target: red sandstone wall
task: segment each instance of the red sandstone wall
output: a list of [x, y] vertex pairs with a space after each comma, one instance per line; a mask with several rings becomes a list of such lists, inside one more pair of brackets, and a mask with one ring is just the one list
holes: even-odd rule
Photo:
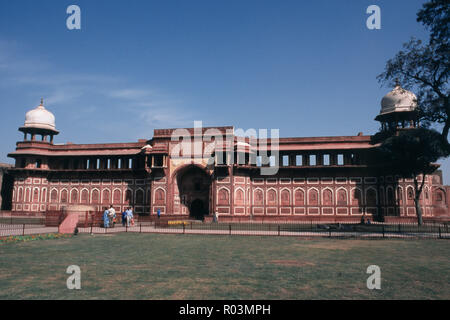
[[[231, 216], [238, 218], [252, 217], [257, 220], [266, 217], [289, 217], [293, 219], [310, 218], [328, 218], [341, 217], [345, 220], [354, 217], [360, 218], [363, 213], [367, 214], [376, 213], [380, 203], [385, 215], [393, 215], [396, 209], [391, 200], [394, 189], [392, 177], [383, 178], [354, 176], [346, 177], [296, 177], [280, 176], [251, 178], [242, 174], [232, 175], [225, 177], [216, 177], [211, 186], [211, 209], [218, 212], [222, 217]], [[162, 214], [189, 216], [189, 210], [183, 204], [176, 190], [177, 185], [166, 176], [156, 179], [54, 179], [49, 181], [45, 178], [36, 176], [16, 180], [14, 186], [13, 211], [29, 211], [37, 213], [49, 210], [61, 210], [65, 205], [84, 204], [94, 205], [98, 211], [112, 203], [119, 213], [132, 203], [136, 213], [156, 213], [159, 208]], [[449, 216], [448, 205], [450, 198], [449, 188], [433, 184], [430, 176], [422, 195], [424, 217]], [[412, 181], [400, 179], [397, 196], [399, 215], [403, 217], [415, 217], [414, 203], [411, 194], [413, 187]], [[438, 201], [438, 192], [442, 193], [442, 201]], [[358, 191], [361, 195], [359, 201], [357, 195]]]

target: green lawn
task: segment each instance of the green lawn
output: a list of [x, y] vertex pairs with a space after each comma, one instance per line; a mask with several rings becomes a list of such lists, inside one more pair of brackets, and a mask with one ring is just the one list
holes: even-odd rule
[[[167, 235], [122, 233], [113, 235], [79, 235], [73, 238], [2, 244], [0, 248], [0, 299], [450, 299], [450, 240], [368, 240], [304, 239], [277, 237], [214, 236], [186, 235]], [[66, 268], [73, 264], [81, 267], [81, 290], [67, 290], [66, 285]], [[366, 268], [373, 263], [381, 268], [381, 290], [369, 290], [366, 286]]]

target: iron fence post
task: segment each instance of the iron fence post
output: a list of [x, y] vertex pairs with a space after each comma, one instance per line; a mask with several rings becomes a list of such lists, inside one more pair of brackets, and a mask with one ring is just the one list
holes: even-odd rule
[[142, 233], [142, 223], [140, 221], [140, 233]]
[[91, 230], [90, 232], [92, 235], [93, 231], [93, 222], [91, 222]]
[[23, 224], [23, 232], [22, 233], [24, 234], [22, 234], [24, 237], [25, 228], [25, 224]]
[[231, 224], [229, 224], [229, 235], [231, 235]]
[[441, 239], [441, 226], [439, 226], [439, 239]]
[[183, 221], [183, 234], [185, 234], [185, 225]]
[[383, 238], [385, 238], [385, 228], [383, 224], [382, 226], [382, 230]]
[[280, 225], [278, 225], [278, 236], [280, 236]]

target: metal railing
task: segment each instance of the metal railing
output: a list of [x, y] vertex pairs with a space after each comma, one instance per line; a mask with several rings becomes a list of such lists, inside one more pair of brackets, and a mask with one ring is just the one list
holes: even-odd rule
[[420, 226], [413, 224], [390, 224], [380, 223], [367, 225], [365, 224], [332, 224], [316, 223], [312, 221], [305, 223], [217, 223], [206, 223], [195, 221], [173, 221], [167, 224], [161, 224], [156, 221], [149, 222], [138, 222], [133, 225], [125, 225], [117, 224], [113, 227], [106, 228], [101, 225], [95, 224], [86, 227], [78, 227], [78, 232], [95, 234], [100, 233], [106, 234], [123, 232], [148, 233], [186, 234], [217, 235], [274, 236], [309, 237], [350, 238], [359, 238], [363, 239], [374, 238], [380, 239], [385, 238], [423, 238], [450, 239], [450, 229], [448, 224], [427, 224]]

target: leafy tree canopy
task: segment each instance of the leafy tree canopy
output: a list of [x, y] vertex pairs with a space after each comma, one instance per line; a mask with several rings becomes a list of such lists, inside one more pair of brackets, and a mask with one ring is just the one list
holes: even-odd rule
[[450, 63], [449, 37], [450, 15], [450, 0], [433, 0], [424, 4], [423, 9], [418, 12], [417, 20], [425, 25], [431, 32], [429, 42], [424, 44], [421, 40], [413, 38], [403, 45], [403, 49], [396, 54], [393, 58], [387, 61], [384, 72], [377, 77], [381, 83], [393, 87], [397, 78], [403, 87], [416, 93], [418, 100], [419, 116], [424, 126], [431, 126], [436, 123], [441, 129], [441, 138], [448, 144], [448, 136], [450, 128], [450, 89], [449, 85]]
[[411, 178], [421, 174], [430, 174], [436, 170], [437, 166], [433, 164], [440, 158], [448, 156], [449, 152], [447, 144], [444, 144], [440, 138], [440, 133], [431, 129], [419, 128], [401, 131], [385, 140], [380, 146], [377, 151], [379, 161], [391, 169], [405, 178]]

